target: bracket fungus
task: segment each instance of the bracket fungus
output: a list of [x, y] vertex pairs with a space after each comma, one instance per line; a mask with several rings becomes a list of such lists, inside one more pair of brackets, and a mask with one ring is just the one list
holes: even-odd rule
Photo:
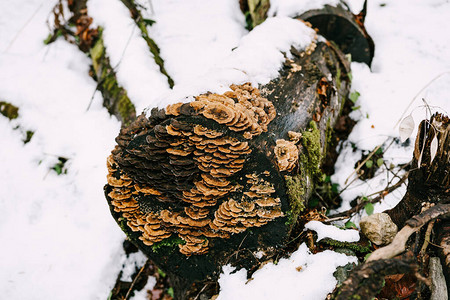
[[280, 200], [275, 194], [274, 186], [253, 174], [241, 180], [237, 177], [252, 151], [248, 140], [266, 131], [269, 122], [273, 120], [276, 114], [273, 104], [261, 96], [259, 90], [249, 84], [239, 85], [231, 85], [231, 90], [222, 95], [208, 94], [197, 96], [193, 102], [171, 104], [164, 110], [153, 110], [149, 119], [142, 115], [132, 124], [122, 130], [117, 140], [118, 145], [108, 159], [108, 187], [107, 197], [113, 209], [132, 231], [140, 235], [138, 239], [147, 247], [166, 239], [176, 235], [186, 243], [179, 245], [179, 252], [187, 256], [204, 254], [208, 252], [210, 238], [229, 238], [231, 234], [240, 233], [251, 227], [259, 227], [283, 215]]
[[277, 160], [278, 168], [282, 171], [292, 171], [298, 161], [299, 155], [298, 148], [294, 142], [283, 140], [285, 139], [280, 139], [276, 141], [276, 145], [274, 150]]

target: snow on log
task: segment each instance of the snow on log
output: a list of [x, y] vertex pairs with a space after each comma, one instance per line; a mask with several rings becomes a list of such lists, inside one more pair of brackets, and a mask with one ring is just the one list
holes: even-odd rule
[[326, 38], [334, 41], [344, 53], [351, 55], [352, 61], [363, 62], [370, 66], [374, 55], [375, 46], [373, 41], [367, 32], [364, 26], [364, 22], [367, 10], [367, 1], [365, 1], [362, 11], [357, 15], [352, 14], [349, 10], [342, 8], [339, 4], [337, 7], [326, 5], [320, 9], [310, 10], [300, 15], [300, 18], [310, 23]]

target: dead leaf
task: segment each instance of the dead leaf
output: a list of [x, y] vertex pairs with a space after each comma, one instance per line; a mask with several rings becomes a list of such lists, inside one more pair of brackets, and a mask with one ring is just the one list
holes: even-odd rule
[[418, 159], [418, 163], [416, 164], [418, 164], [418, 168], [420, 169], [422, 160], [423, 154], [425, 147], [423, 147], [421, 153], [420, 151], [420, 155]]
[[412, 116], [410, 115], [403, 119], [399, 126], [399, 130], [400, 138], [402, 143], [406, 141], [411, 135], [414, 129], [415, 124]]
[[432, 163], [436, 155], [438, 148], [438, 140], [436, 135], [435, 135], [431, 143], [430, 148], [430, 153], [431, 159], [430, 164]]

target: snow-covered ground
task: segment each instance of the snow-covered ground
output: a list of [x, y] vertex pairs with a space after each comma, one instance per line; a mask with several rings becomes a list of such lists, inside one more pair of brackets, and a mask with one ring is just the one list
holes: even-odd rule
[[[106, 299], [121, 267], [127, 261], [121, 245], [124, 235], [111, 217], [103, 193], [106, 170], [105, 158], [113, 147], [120, 125], [101, 105], [101, 95], [95, 92], [96, 83], [88, 76], [89, 60], [75, 47], [60, 39], [47, 47], [43, 43], [49, 32], [46, 22], [56, 0], [1, 0], [0, 5], [0, 101], [7, 101], [19, 107], [19, 118], [11, 121], [0, 115], [0, 208], [3, 214], [0, 220], [0, 283], [1, 299]], [[148, 31], [160, 47], [167, 71], [176, 81], [174, 92], [170, 91], [165, 77], [160, 74], [125, 7], [117, 0], [89, 0], [89, 10], [96, 23], [105, 27], [105, 42], [120, 83], [127, 89], [139, 112], [146, 106], [161, 105], [163, 100], [226, 87], [233, 80], [264, 82], [279, 62], [276, 53], [293, 43], [308, 43], [294, 40], [291, 30], [304, 30], [285, 19], [304, 9], [314, 8], [318, 1], [306, 1], [274, 0], [269, 14], [272, 18], [248, 35], [244, 19], [235, 0], [177, 0], [140, 1], [146, 5], [151, 4], [147, 13], [156, 22]], [[353, 90], [361, 93], [352, 116], [359, 120], [348, 140], [360, 149], [371, 150], [388, 139], [398, 136], [397, 121], [411, 113], [417, 125], [426, 113], [422, 98], [430, 105], [432, 111], [450, 112], [450, 23], [450, 2], [446, 0], [403, 0], [391, 1], [369, 0], [366, 27], [375, 42], [375, 55], [371, 71], [366, 65], [352, 62]], [[280, 260], [277, 265], [268, 264], [253, 275], [253, 280], [246, 284], [245, 269], [234, 273], [227, 266], [219, 281], [221, 288], [219, 299], [324, 299], [336, 283], [332, 274], [338, 266], [353, 262], [354, 258], [328, 251], [312, 255], [303, 244], [290, 258]], [[368, 182], [355, 180], [342, 195], [345, 201], [341, 210], [345, 210], [356, 196], [368, 195], [384, 188], [387, 182], [386, 171]], [[360, 159], [361, 151], [353, 152], [349, 142], [339, 156], [333, 181], [344, 187], [356, 161]], [[385, 162], [395, 164], [410, 161], [413, 147], [394, 144], [384, 153]], [[387, 197], [374, 211], [380, 211], [392, 206], [401, 199], [404, 190], [398, 190]], [[239, 63], [242, 58], [230, 52], [237, 46], [243, 52], [254, 52], [254, 64]], [[279, 32], [280, 39], [271, 47], [254, 42], [263, 38], [270, 42], [271, 26]], [[65, 174], [59, 175], [52, 169], [58, 162], [58, 157], [66, 157]], [[22, 141], [24, 129], [36, 132], [30, 142], [24, 145]], [[351, 0], [349, 4], [355, 13], [361, 9], [363, 0]], [[254, 68], [259, 60], [264, 57], [274, 58], [269, 69], [266, 64]], [[334, 234], [315, 224], [311, 229], [320, 230], [323, 235]], [[142, 257], [135, 257], [132, 263], [138, 265], [144, 263]], [[140, 293], [134, 299], [145, 299], [145, 293]]]

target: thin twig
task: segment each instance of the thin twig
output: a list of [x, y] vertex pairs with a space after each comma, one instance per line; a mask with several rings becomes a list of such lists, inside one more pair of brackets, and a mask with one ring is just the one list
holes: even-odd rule
[[394, 257], [399, 254], [405, 251], [407, 241], [410, 236], [415, 232], [416, 232], [423, 226], [429, 222], [436, 219], [436, 218], [448, 216], [450, 213], [450, 204], [438, 204], [418, 215], [414, 216], [407, 221], [405, 226], [397, 233], [392, 242], [392, 243], [384, 247], [380, 248], [373, 252], [367, 260], [367, 262], [380, 259], [388, 259]]
[[[376, 193], [380, 196], [378, 196], [374, 198], [369, 201], [370, 203], [374, 204], [378, 202], [383, 199], [386, 195], [392, 192], [398, 188], [403, 184], [405, 183], [408, 177], [409, 172], [406, 172], [398, 182], [388, 188], [385, 189]], [[329, 219], [325, 221], [328, 222], [332, 222], [329, 220], [338, 220], [345, 219], [350, 217], [355, 213], [357, 212], [365, 206], [367, 202], [361, 202], [354, 207], [344, 212], [343, 212], [329, 216]]]
[[373, 150], [370, 153], [366, 158], [365, 160], [361, 162], [353, 172], [348, 176], [344, 183], [347, 184], [348, 180], [363, 167], [368, 160], [381, 148], [382, 144], [380, 144]]
[[94, 92], [93, 92], [88, 105], [86, 111], [90, 111], [89, 110], [93, 102], [95, 95], [98, 90], [100, 85], [102, 84], [104, 80], [102, 78], [97, 84], [95, 88]]
[[197, 300], [201, 293], [205, 290], [207, 286], [209, 286], [208, 282], [207, 284], [205, 284], [193, 300]]
[[136, 276], [133, 280], [125, 296], [124, 300], [127, 300], [129, 297], [137, 281], [137, 280], [145, 269], [147, 266], [148, 268], [149, 262], [151, 260], [147, 260], [145, 264], [142, 267]]
[[242, 245], [248, 235], [248, 232], [244, 237], [239, 245], [237, 250], [236, 253], [236, 260], [237, 258], [238, 252], [239, 252]]
[[421, 252], [423, 256], [424, 255], [430, 242], [430, 240], [431, 232], [435, 222], [435, 219], [428, 224], [427, 229], [426, 231], [423, 245], [420, 251], [420, 254]]
[[327, 223], [343, 220], [351, 218], [348, 216], [336, 216], [338, 217], [328, 218], [325, 220], [321, 222]]
[[306, 233], [306, 231], [302, 231], [299, 235], [296, 236], [298, 237], [296, 237], [291, 240], [286, 243], [289, 244], [293, 242], [299, 238]]
[[6, 53], [14, 43], [19, 36], [23, 31], [29, 24], [36, 15], [43, 5], [43, 3], [41, 3], [34, 12], [25, 23], [19, 30], [15, 35], [14, 37], [5, 49], [4, 51], [3, 49], [3, 53]]
[[[129, 45], [134, 34], [135, 29], [137, 26], [135, 23], [132, 28], [132, 30], [130, 36], [128, 38], [127, 43], [126, 43], [121, 55], [121, 56], [117, 64], [113, 68], [114, 71], [117, 72], [117, 70], [121, 63], [125, 55], [127, 49]], [[106, 51], [105, 54], [106, 56]]]
[[446, 71], [439, 74], [432, 79], [416, 94], [411, 101], [401, 116], [398, 121], [395, 125], [394, 128], [398, 126], [398, 125], [402, 120], [404, 116], [416, 99], [421, 93], [435, 81], [444, 75], [450, 73], [450, 71]]

